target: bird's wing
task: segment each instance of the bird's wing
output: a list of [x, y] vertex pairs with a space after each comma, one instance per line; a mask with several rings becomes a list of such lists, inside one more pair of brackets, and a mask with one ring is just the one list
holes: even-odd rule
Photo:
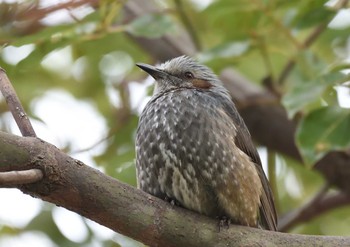
[[235, 142], [238, 148], [240, 148], [243, 152], [249, 156], [256, 166], [257, 170], [263, 186], [263, 190], [260, 201], [261, 201], [260, 214], [260, 220], [263, 227], [269, 230], [277, 231], [277, 216], [275, 208], [274, 203], [272, 192], [268, 181], [262, 167], [260, 158], [256, 149], [253, 143], [249, 132], [243, 120], [235, 108], [233, 102], [227, 100], [224, 104], [225, 113], [226, 112], [234, 122], [237, 129], [237, 133], [235, 138]]

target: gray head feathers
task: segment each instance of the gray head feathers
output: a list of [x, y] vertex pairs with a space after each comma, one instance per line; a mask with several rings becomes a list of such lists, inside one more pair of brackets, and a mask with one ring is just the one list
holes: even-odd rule
[[204, 65], [199, 64], [192, 59], [186, 56], [181, 56], [170, 60], [160, 65], [155, 67], [147, 64], [138, 63], [137, 66], [144, 70], [153, 77], [156, 81], [154, 93], [158, 95], [170, 90], [175, 90], [180, 88], [185, 89], [191, 89], [211, 92], [220, 94], [226, 98], [230, 99], [229, 94], [221, 82], [211, 69]]
[[215, 86], [216, 85], [222, 85], [221, 81], [218, 78], [213, 72], [211, 69], [204, 65], [199, 64], [194, 60], [191, 58], [187, 56], [183, 55], [172, 59], [160, 65], [158, 68], [163, 70], [168, 73], [174, 76], [181, 76], [183, 73], [187, 72], [191, 72], [194, 76], [195, 78], [204, 80], [209, 81]]

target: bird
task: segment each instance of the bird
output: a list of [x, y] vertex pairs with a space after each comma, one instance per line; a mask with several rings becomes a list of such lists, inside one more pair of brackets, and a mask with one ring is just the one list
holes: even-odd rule
[[239, 114], [228, 91], [223, 84], [210, 68], [187, 56], [180, 56], [165, 62], [158, 66], [154, 66], [142, 63], [135, 64], [155, 79], [155, 85], [153, 95], [144, 108], [140, 116], [135, 139], [137, 187], [149, 194], [171, 202], [182, 207], [213, 218], [228, 219], [231, 223], [274, 231], [277, 231], [277, 219], [273, 196], [268, 180], [263, 170], [259, 155], [248, 130], [242, 118]]

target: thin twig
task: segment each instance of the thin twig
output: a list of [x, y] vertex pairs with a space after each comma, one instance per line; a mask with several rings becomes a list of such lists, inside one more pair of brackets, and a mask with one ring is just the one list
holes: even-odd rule
[[277, 80], [277, 84], [282, 85], [288, 76], [290, 72], [291, 72], [295, 65], [295, 61], [296, 60], [293, 59], [289, 60], [284, 68], [283, 68], [281, 73]]
[[40, 6], [38, 5], [31, 6], [31, 8], [19, 13], [18, 18], [22, 20], [28, 19], [32, 19], [39, 20], [43, 18], [49, 14], [59, 10], [66, 9], [71, 9], [80, 7], [84, 5], [89, 5], [94, 7], [98, 5], [98, 0], [76, 0], [78, 1], [73, 1], [63, 2], [51, 5], [45, 8], [40, 8]]
[[303, 45], [304, 49], [310, 47], [316, 40], [320, 35], [327, 27], [329, 23], [329, 20], [328, 22], [322, 23], [313, 30], [310, 34], [305, 40], [303, 43]]
[[80, 149], [74, 150], [69, 152], [70, 155], [74, 155], [90, 151], [91, 150], [99, 145], [104, 142], [111, 138], [111, 137], [115, 135], [114, 131], [110, 131], [110, 133], [104, 137], [99, 140], [95, 143], [88, 147]]
[[117, 114], [118, 118], [115, 125], [114, 126], [105, 137], [102, 138], [95, 143], [89, 147], [82, 149], [69, 152], [71, 155], [85, 152], [89, 151], [114, 136], [119, 132], [122, 126], [126, 124], [129, 120], [131, 115], [130, 96], [130, 94], [128, 86], [128, 81], [124, 80], [119, 84], [118, 88], [122, 102], [122, 107], [119, 108]]
[[[321, 214], [326, 211], [339, 206], [343, 205], [344, 201], [343, 198], [339, 204], [336, 203], [332, 204], [329, 200], [335, 196], [330, 196], [326, 197], [327, 192], [330, 188], [330, 184], [326, 183], [314, 197], [308, 202], [299, 208], [291, 212], [290, 212], [279, 220], [278, 230], [282, 232], [286, 231], [298, 223], [307, 221]], [[350, 196], [349, 201], [350, 203]]]
[[202, 46], [196, 31], [191, 21], [188, 17], [184, 9], [183, 5], [182, 0], [174, 0], [176, 8], [179, 14], [182, 21], [185, 26], [195, 45], [197, 50], [201, 51]]
[[40, 181], [43, 177], [43, 172], [39, 169], [29, 169], [31, 170], [12, 171], [4, 172], [0, 172], [0, 187], [5, 187], [14, 186], [32, 183]]
[[0, 90], [2, 93], [14, 118], [23, 136], [27, 136], [36, 137], [35, 131], [34, 130], [29, 119], [26, 114], [22, 105], [4, 69], [0, 68]]

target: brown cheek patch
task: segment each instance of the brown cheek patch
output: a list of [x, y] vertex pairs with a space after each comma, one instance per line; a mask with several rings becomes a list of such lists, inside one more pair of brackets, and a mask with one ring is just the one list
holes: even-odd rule
[[199, 79], [194, 79], [193, 78], [192, 83], [195, 88], [208, 89], [212, 87], [212, 84], [209, 82], [205, 80]]

